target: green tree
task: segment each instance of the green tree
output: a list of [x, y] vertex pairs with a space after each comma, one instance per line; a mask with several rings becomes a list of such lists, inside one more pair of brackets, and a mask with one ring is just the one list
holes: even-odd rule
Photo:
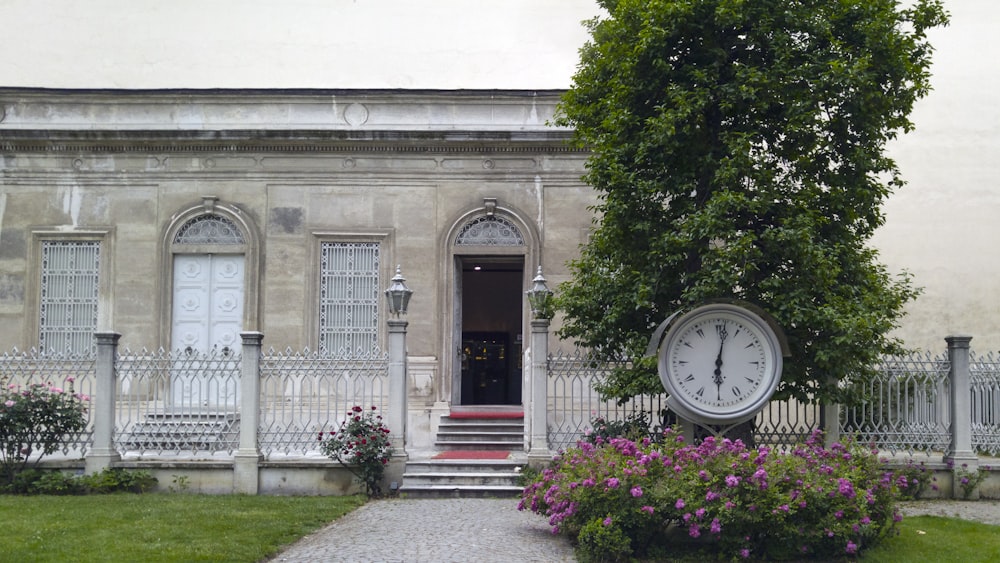
[[[877, 356], [901, 350], [902, 343], [889, 334], [903, 314], [903, 307], [919, 293], [907, 274], [889, 274], [867, 242], [884, 220], [880, 207], [893, 190], [905, 184], [894, 161], [886, 155], [886, 142], [913, 127], [908, 117], [915, 101], [929, 93], [931, 47], [925, 31], [948, 23], [947, 15], [938, 0], [916, 0], [905, 10], [894, 0], [597, 0], [608, 14], [586, 22], [592, 37], [583, 48], [574, 83], [561, 102], [558, 124], [575, 128], [575, 143], [591, 151], [584, 179], [599, 192], [594, 233], [571, 268], [575, 277], [562, 285], [558, 303], [566, 318], [560, 333], [608, 357], [640, 357], [655, 326], [672, 312], [714, 298], [727, 297], [755, 302], [770, 312], [785, 329], [791, 350], [777, 396], [842, 401], [836, 382], [850, 376], [868, 374]], [[620, 398], [662, 390], [652, 360], [612, 377], [601, 391]]]

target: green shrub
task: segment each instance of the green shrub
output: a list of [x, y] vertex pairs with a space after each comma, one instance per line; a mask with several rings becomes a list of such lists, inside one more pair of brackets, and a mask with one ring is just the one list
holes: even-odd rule
[[135, 471], [118, 468], [108, 468], [98, 473], [83, 475], [66, 474], [60, 471], [45, 471], [37, 469], [29, 469], [18, 473], [13, 482], [7, 485], [2, 491], [9, 493], [33, 495], [61, 495], [104, 494], [118, 492], [144, 493], [150, 491], [158, 481], [148, 471], [140, 470]]
[[367, 497], [376, 498], [381, 496], [381, 484], [390, 455], [389, 429], [384, 426], [380, 415], [376, 415], [377, 407], [372, 405], [367, 413], [361, 406], [354, 406], [351, 413], [337, 431], [330, 431], [324, 439], [324, 432], [319, 432], [320, 449], [325, 455], [337, 461], [351, 472], [365, 486]]
[[904, 467], [896, 469], [894, 473], [901, 500], [910, 500], [919, 499], [927, 489], [937, 490], [936, 479], [933, 475], [933, 471], [922, 462], [917, 464], [908, 459]]
[[631, 541], [624, 531], [614, 523], [612, 516], [603, 519], [595, 518], [583, 526], [578, 537], [578, 543], [582, 561], [611, 562], [628, 561], [632, 552]]
[[[894, 530], [899, 517], [894, 505], [899, 493], [893, 473], [882, 470], [877, 454], [854, 443], [838, 444], [824, 450], [819, 434], [783, 455], [765, 447], [749, 450], [740, 442], [707, 438], [698, 446], [684, 444], [682, 438], [670, 429], [661, 445], [615, 438], [600, 446], [584, 442], [560, 455], [536, 482], [525, 488], [519, 508], [547, 515], [555, 533], [565, 534], [577, 542], [581, 558], [621, 558], [617, 550], [624, 542], [613, 541], [617, 529], [629, 539], [630, 558], [697, 549], [715, 558], [791, 559], [853, 556], [873, 546]], [[610, 522], [609, 530], [598, 530], [594, 522]], [[581, 537], [586, 527], [588, 539]]]
[[27, 469], [29, 465], [37, 465], [43, 456], [51, 454], [61, 447], [69, 435], [84, 430], [86, 426], [86, 410], [85, 403], [90, 398], [73, 391], [74, 378], [67, 378], [68, 389], [64, 389], [48, 383], [34, 383], [23, 388], [13, 384], [4, 386], [0, 391], [0, 483], [9, 485], [13, 483], [18, 473]]

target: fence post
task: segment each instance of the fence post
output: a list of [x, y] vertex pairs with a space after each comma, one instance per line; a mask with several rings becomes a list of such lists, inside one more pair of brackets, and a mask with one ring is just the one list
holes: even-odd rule
[[[952, 491], [953, 498], [966, 498], [961, 490], [960, 481], [962, 472], [974, 473], [978, 472], [978, 457], [972, 448], [971, 431], [970, 361], [969, 352], [971, 336], [950, 336], [945, 339], [948, 345], [948, 354], [950, 366], [949, 374], [951, 406], [951, 446], [943, 460], [952, 467], [953, 482]], [[978, 499], [978, 489], [967, 498]]]
[[392, 455], [405, 457], [407, 406], [407, 375], [406, 340], [408, 321], [400, 318], [388, 318], [389, 354], [388, 376], [389, 380], [389, 408], [386, 415], [392, 446]]
[[[834, 444], [839, 442], [841, 438], [840, 415], [840, 405], [835, 403], [825, 403], [820, 405], [821, 427], [823, 431], [824, 441], [825, 447], [829, 448]], [[836, 379], [828, 381], [828, 384], [834, 388], [838, 385]]]
[[95, 473], [111, 467], [113, 463], [122, 459], [114, 445], [113, 436], [115, 423], [116, 383], [117, 374], [115, 368], [118, 344], [121, 334], [114, 332], [96, 332], [95, 336], [97, 347], [97, 353], [95, 365], [95, 395], [92, 400], [93, 428], [93, 443], [85, 458], [85, 473]]
[[552, 456], [548, 446], [547, 425], [547, 418], [548, 358], [548, 335], [550, 320], [545, 318], [533, 318], [531, 322], [531, 395], [530, 440], [528, 456], [529, 460], [544, 462], [551, 460]]
[[259, 488], [259, 463], [262, 457], [258, 448], [258, 442], [260, 387], [260, 361], [262, 340], [264, 335], [260, 332], [241, 332], [242, 346], [241, 360], [240, 391], [239, 444], [234, 457], [234, 480], [233, 488], [235, 493], [257, 495]]

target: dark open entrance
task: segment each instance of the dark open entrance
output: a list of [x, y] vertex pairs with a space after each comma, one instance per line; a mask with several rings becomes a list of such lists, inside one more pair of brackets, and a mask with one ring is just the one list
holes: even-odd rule
[[461, 403], [468, 405], [509, 405], [521, 404], [523, 275], [523, 256], [461, 257], [461, 282]]

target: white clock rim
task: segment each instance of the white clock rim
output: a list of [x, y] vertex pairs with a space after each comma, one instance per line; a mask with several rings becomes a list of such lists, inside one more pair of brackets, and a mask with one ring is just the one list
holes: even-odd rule
[[[661, 381], [671, 398], [672, 405], [679, 415], [696, 421], [716, 424], [739, 422], [752, 417], [768, 403], [780, 383], [780, 376], [782, 368], [782, 353], [778, 338], [772, 327], [757, 314], [743, 307], [726, 303], [718, 303], [700, 306], [684, 314], [670, 327], [662, 340], [658, 355], [658, 371]], [[747, 401], [741, 402], [734, 408], [713, 408], [691, 401], [674, 384], [667, 355], [674, 339], [688, 326], [706, 316], [719, 314], [721, 312], [727, 312], [747, 322], [759, 331], [766, 352], [770, 357], [769, 367], [765, 373], [767, 383], [748, 396]]]

